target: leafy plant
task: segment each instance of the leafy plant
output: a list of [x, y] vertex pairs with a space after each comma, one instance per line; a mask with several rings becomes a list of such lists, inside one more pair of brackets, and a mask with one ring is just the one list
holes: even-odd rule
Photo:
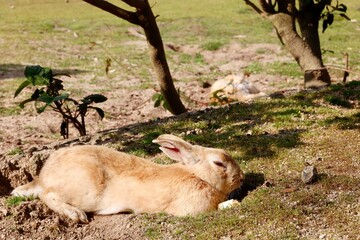
[[155, 93], [152, 97], [153, 102], [154, 100], [154, 107], [158, 107], [162, 106], [164, 109], [169, 110], [170, 108], [164, 96], [159, 92]]
[[64, 92], [63, 81], [56, 76], [66, 76], [71, 77], [67, 74], [54, 74], [50, 68], [43, 67], [36, 65], [38, 66], [27, 66], [24, 72], [26, 79], [23, 83], [22, 82], [15, 92], [14, 97], [17, 97], [23, 89], [29, 86], [37, 86], [31, 97], [21, 102], [19, 107], [24, 108], [25, 104], [31, 102], [35, 102], [35, 106], [38, 113], [43, 113], [48, 106], [54, 111], [62, 115], [63, 120], [60, 127], [60, 133], [64, 138], [68, 138], [69, 134], [69, 123], [72, 123], [74, 127], [78, 130], [80, 135], [82, 136], [86, 135], [85, 117], [89, 109], [94, 109], [103, 120], [104, 115], [104, 111], [100, 108], [92, 106], [93, 103], [100, 103], [106, 101], [106, 97], [100, 94], [91, 94], [78, 101], [70, 97], [70, 93]]

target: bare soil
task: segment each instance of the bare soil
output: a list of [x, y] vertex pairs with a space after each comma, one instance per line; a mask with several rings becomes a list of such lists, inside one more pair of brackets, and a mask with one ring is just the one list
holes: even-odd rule
[[[150, 120], [171, 116], [168, 112], [161, 108], [154, 108], [151, 98], [156, 91], [152, 89], [140, 90], [129, 90], [129, 86], [137, 84], [138, 79], [131, 79], [131, 81], [121, 81], [119, 85], [105, 93], [109, 100], [100, 106], [104, 109], [107, 115], [102, 122], [94, 115], [90, 115], [88, 121], [88, 131], [91, 136], [78, 139], [74, 129], [70, 140], [61, 140], [57, 133], [60, 120], [50, 111], [39, 115], [29, 106], [16, 115], [12, 115], [0, 118], [1, 139], [0, 150], [0, 239], [144, 239], [147, 227], [143, 225], [145, 218], [152, 218], [151, 215], [122, 214], [109, 216], [90, 216], [91, 220], [89, 224], [75, 224], [59, 216], [51, 211], [39, 200], [24, 202], [16, 206], [10, 206], [6, 204], [6, 200], [11, 190], [15, 187], [31, 180], [33, 176], [37, 175], [48, 155], [60, 146], [83, 142], [92, 144], [116, 141], [102, 138], [102, 133], [95, 134], [96, 132], [113, 129], [120, 130], [131, 137], [132, 132], [125, 132], [139, 122], [146, 124]], [[207, 63], [206, 67], [202, 66], [199, 72], [203, 72], [204, 76], [216, 67], [216, 71], [220, 71], [224, 77], [230, 74], [236, 74], [253, 61], [267, 62], [274, 61], [289, 61], [289, 57], [278, 57], [281, 50], [278, 45], [264, 44], [256, 44], [245, 47], [232, 43], [216, 51], [205, 51], [196, 46], [180, 46], [176, 49], [190, 55], [200, 52]], [[205, 88], [202, 82], [194, 81], [190, 82], [176, 82], [176, 86], [181, 89], [185, 103], [192, 112], [208, 107], [209, 99], [209, 88]], [[301, 86], [301, 80], [263, 74], [253, 74], [249, 78], [260, 90], [266, 93], [282, 90], [280, 86]], [[103, 86], [86, 83], [82, 83], [79, 87], [85, 92], [94, 93]], [[5, 92], [0, 102], [5, 108], [13, 106], [16, 102], [7, 100], [11, 98], [12, 92]], [[18, 75], [15, 71], [1, 78], [7, 81]], [[87, 73], [82, 73], [72, 77], [84, 79], [92, 77]], [[211, 83], [217, 79], [205, 79], [204, 81]], [[181, 80], [181, 73], [176, 73], [176, 78]], [[13, 153], [16, 149], [20, 153]]]

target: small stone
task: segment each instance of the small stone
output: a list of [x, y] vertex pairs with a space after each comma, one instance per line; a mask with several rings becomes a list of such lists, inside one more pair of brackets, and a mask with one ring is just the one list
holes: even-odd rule
[[315, 166], [305, 166], [301, 174], [301, 180], [306, 184], [312, 183], [313, 182], [317, 179], [318, 175], [318, 174], [317, 170]]
[[321, 234], [319, 237], [319, 239], [325, 239], [326, 238], [326, 234]]
[[8, 217], [8, 210], [4, 208], [0, 208], [0, 211], [1, 215], [6, 217], [7, 215]]
[[223, 240], [230, 240], [232, 239], [228, 236], [224, 236], [219, 239]]
[[38, 212], [36, 211], [31, 211], [29, 214], [31, 218], [38, 218], [39, 216]]

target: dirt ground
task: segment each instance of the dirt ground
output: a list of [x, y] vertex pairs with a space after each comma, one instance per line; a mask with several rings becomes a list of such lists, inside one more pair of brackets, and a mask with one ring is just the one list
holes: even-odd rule
[[[0, 118], [1, 139], [0, 146], [0, 239], [143, 239], [145, 233], [142, 216], [133, 214], [105, 216], [92, 216], [89, 224], [82, 225], [73, 223], [60, 217], [48, 209], [44, 204], [37, 200], [22, 203], [18, 206], [8, 207], [5, 200], [11, 190], [18, 185], [26, 183], [38, 174], [47, 156], [59, 145], [73, 141], [76, 137], [76, 131], [72, 131], [73, 137], [66, 141], [54, 137], [54, 133], [58, 132], [59, 119], [54, 118], [53, 112], [48, 111], [38, 116], [32, 107], [27, 107], [18, 115], [13, 115]], [[90, 116], [88, 122], [90, 135], [100, 131], [112, 129], [125, 129], [132, 124], [156, 119], [171, 116], [164, 109], [154, 108], [151, 96], [156, 92], [152, 89], [142, 90], [130, 90], [119, 87], [107, 93], [108, 101], [101, 106], [108, 115], [103, 121], [99, 121], [95, 116]], [[278, 57], [281, 50], [278, 45], [264, 44], [256, 44], [245, 47], [232, 43], [216, 51], [205, 51], [196, 46], [181, 46], [178, 50], [191, 55], [200, 51], [208, 65], [199, 70], [205, 75], [213, 69], [214, 65], [224, 76], [241, 73], [241, 69], [249, 65], [253, 61], [268, 62], [275, 61], [289, 61], [289, 57]], [[202, 82], [176, 82], [176, 86], [180, 88], [185, 96], [192, 99], [184, 102], [192, 112], [209, 106], [209, 88], [205, 88]], [[262, 74], [252, 74], [248, 79], [262, 91], [268, 94], [284, 86], [301, 86], [301, 80]], [[79, 140], [91, 144], [95, 143], [101, 134]], [[12, 101], [0, 103], [5, 107], [16, 104]], [[8, 154], [14, 149], [19, 149], [23, 154]], [[85, 73], [73, 77], [85, 78], [89, 77]], [[134, 83], [135, 79], [130, 82], [121, 82], [125, 86]], [[82, 87], [94, 90], [94, 86], [87, 86], [85, 83]], [[181, 79], [181, 73], [176, 73], [175, 78]], [[210, 84], [217, 79], [206, 79]], [[11, 74], [17, 74], [9, 72], [8, 80], [12, 78]], [[2, 99], [13, 99], [6, 96]], [[95, 89], [101, 87], [95, 85]]]

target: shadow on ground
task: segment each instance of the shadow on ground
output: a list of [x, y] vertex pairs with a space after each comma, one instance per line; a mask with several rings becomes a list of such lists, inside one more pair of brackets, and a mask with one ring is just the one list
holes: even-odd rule
[[242, 187], [237, 189], [230, 193], [228, 199], [235, 199], [240, 201], [245, 198], [248, 194], [250, 192], [254, 190], [265, 183], [265, 178], [264, 174], [260, 173], [248, 172], [250, 173], [245, 173], [245, 178]]
[[[24, 76], [24, 72], [26, 65], [14, 64], [0, 64], [0, 81], [3, 80], [11, 78], [23, 78]], [[65, 73], [70, 75], [74, 75], [86, 72], [85, 70], [73, 69], [53, 69], [53, 72], [56, 73]]]
[[[313, 125], [334, 126], [340, 129], [359, 128], [359, 113], [344, 117], [341, 113], [337, 115], [332, 106], [355, 109], [359, 108], [360, 94], [360, 82], [356, 82], [340, 86], [336, 85], [318, 92], [302, 92], [270, 100], [265, 100], [249, 103], [236, 103], [219, 107], [210, 107], [201, 111], [189, 112], [181, 115], [134, 124], [115, 129], [110, 129], [91, 136], [70, 140], [51, 146], [44, 146], [44, 153], [40, 150], [34, 151], [34, 156], [38, 153], [44, 156], [34, 160], [39, 168], [46, 159], [47, 154], [58, 148], [76, 144], [95, 144], [102, 145], [107, 144], [118, 150], [145, 157], [155, 155], [160, 152], [158, 145], [152, 143], [153, 139], [162, 134], [168, 133], [181, 136], [186, 140], [195, 144], [211, 147], [222, 148], [232, 153], [235, 159], [240, 163], [246, 163], [260, 158], [264, 161], [275, 161], [280, 153], [285, 149], [293, 149], [303, 144], [302, 135], [310, 131]], [[246, 173], [244, 185], [241, 190], [237, 190], [232, 196], [237, 199], [242, 199], [251, 191], [264, 184], [265, 179], [262, 173]], [[5, 173], [7, 169], [0, 169], [0, 179], [7, 187], [1, 191], [6, 193], [11, 190], [9, 186], [13, 185]], [[30, 160], [23, 156], [29, 166], [33, 165]], [[28, 179], [22, 172], [20, 178]], [[33, 171], [28, 174], [33, 176], [37, 173]], [[11, 156], [6, 157], [11, 163]], [[342, 101], [333, 101], [338, 98]], [[332, 114], [327, 115], [328, 111]]]
[[[294, 148], [302, 144], [301, 135], [307, 132], [315, 122], [328, 126], [335, 125], [340, 129], [359, 128], [359, 113], [346, 117], [331, 114], [333, 107], [352, 109], [358, 109], [360, 100], [360, 81], [354, 81], [343, 85], [334, 85], [319, 91], [305, 91], [288, 94], [283, 93], [283, 97], [250, 103], [236, 103], [220, 107], [209, 108], [195, 112], [191, 112], [180, 115], [127, 126], [122, 128], [110, 130], [103, 132], [104, 140], [100, 140], [99, 144], [110, 142], [121, 151], [140, 153], [147, 155], [152, 155], [159, 152], [157, 145], [153, 144], [152, 140], [161, 134], [168, 133], [183, 136], [186, 140], [196, 144], [212, 147], [223, 148], [229, 151], [240, 152], [242, 162], [261, 157], [271, 159], [275, 158], [280, 150]], [[271, 125], [271, 131], [267, 130], [267, 125]], [[327, 110], [330, 114], [326, 117]]]

